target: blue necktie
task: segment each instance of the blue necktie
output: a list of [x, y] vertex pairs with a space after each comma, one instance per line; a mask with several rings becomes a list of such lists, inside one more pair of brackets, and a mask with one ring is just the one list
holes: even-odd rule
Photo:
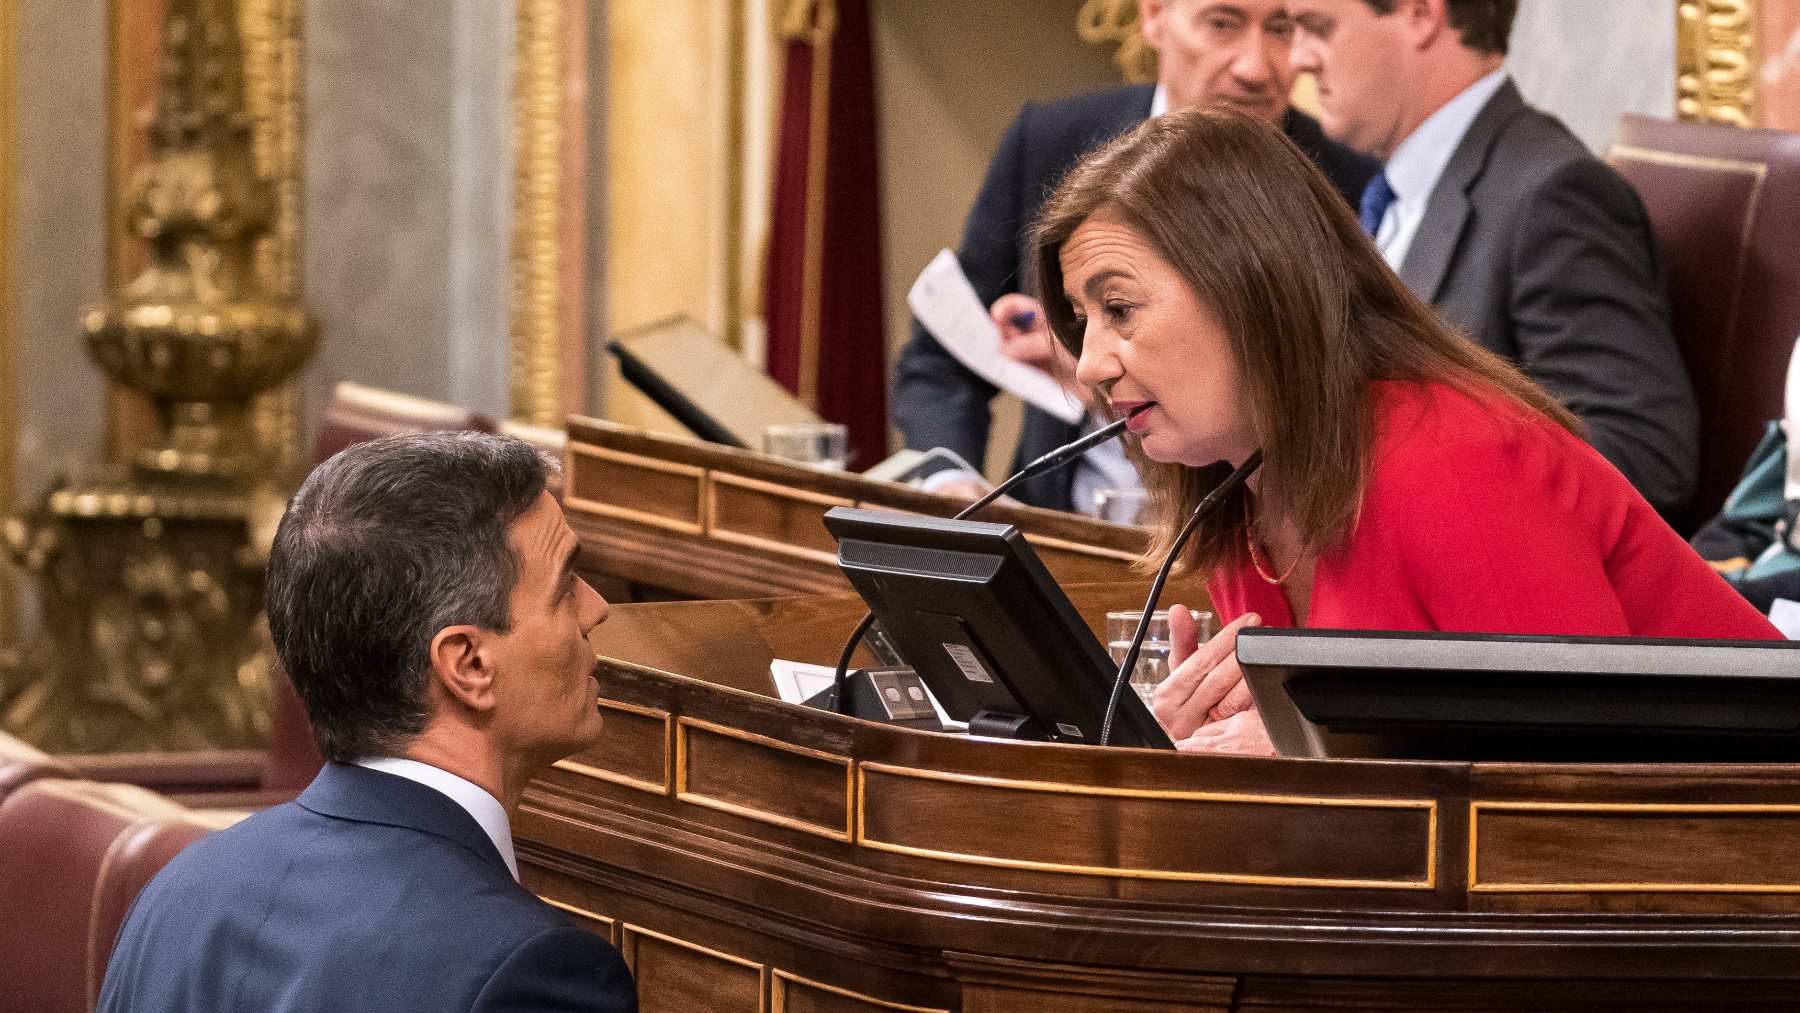
[[1365, 233], [1372, 237], [1376, 235], [1387, 211], [1394, 202], [1397, 196], [1384, 173], [1379, 173], [1371, 179], [1362, 194], [1360, 206], [1360, 222]]

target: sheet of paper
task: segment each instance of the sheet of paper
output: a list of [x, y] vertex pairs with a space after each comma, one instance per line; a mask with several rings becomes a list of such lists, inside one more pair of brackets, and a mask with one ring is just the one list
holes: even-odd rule
[[1000, 333], [962, 270], [954, 252], [945, 249], [927, 265], [908, 294], [908, 305], [922, 325], [959, 361], [982, 378], [1067, 423], [1076, 425], [1085, 413], [1084, 406], [1053, 377], [1039, 369], [1008, 359], [1000, 352]]
[[1789, 640], [1800, 640], [1800, 603], [1788, 599], [1778, 598], [1773, 601], [1770, 616], [1771, 621]]

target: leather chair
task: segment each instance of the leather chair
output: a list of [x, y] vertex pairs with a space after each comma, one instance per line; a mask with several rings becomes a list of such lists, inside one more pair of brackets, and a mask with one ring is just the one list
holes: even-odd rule
[[351, 444], [390, 435], [415, 432], [470, 430], [495, 432], [494, 422], [465, 408], [346, 381], [336, 384], [314, 447], [314, 464], [320, 463]]
[[0, 732], [0, 803], [4, 802], [11, 793], [29, 782], [42, 777], [72, 777], [71, 770], [51, 756], [10, 735]]
[[134, 899], [155, 873], [186, 845], [240, 818], [242, 813], [195, 812], [137, 786], [43, 777], [17, 790], [0, 807], [0, 913], [0, 1010], [30, 1010], [36, 1013], [86, 1013], [93, 1010], [112, 945]]
[[1793, 253], [1794, 238], [1800, 235], [1800, 134], [1625, 115], [1619, 141], [1608, 152], [1609, 161], [1636, 187], [1647, 209], [1666, 277], [1673, 329], [1696, 392], [1700, 413], [1700, 481], [1693, 504], [1676, 526], [1685, 536], [1718, 511], [1738, 478], [1767, 421], [1781, 416], [1787, 363], [1800, 330], [1800, 258]]

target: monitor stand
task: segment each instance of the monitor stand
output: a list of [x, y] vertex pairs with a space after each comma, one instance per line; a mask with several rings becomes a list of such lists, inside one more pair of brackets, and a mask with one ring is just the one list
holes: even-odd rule
[[1047, 738], [1036, 723], [1028, 716], [984, 709], [972, 716], [968, 723], [968, 733], [973, 736], [1039, 741], [1043, 741]]

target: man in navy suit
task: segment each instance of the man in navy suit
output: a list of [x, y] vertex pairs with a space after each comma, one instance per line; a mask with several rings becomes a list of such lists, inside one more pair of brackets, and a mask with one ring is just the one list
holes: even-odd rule
[[[1288, 61], [1293, 29], [1282, 0], [1141, 0], [1143, 38], [1159, 54], [1158, 83], [1112, 89], [1045, 104], [1027, 104], [1001, 141], [967, 220], [958, 259], [981, 299], [990, 306], [1008, 355], [1048, 369], [1053, 346], [1036, 300], [1022, 291], [1029, 284], [1026, 242], [1040, 205], [1057, 182], [1085, 155], [1148, 118], [1164, 111], [1227, 104], [1278, 126], [1315, 159], [1354, 206], [1379, 164], [1324, 137], [1318, 123], [1288, 106], [1295, 75]], [[893, 415], [909, 449], [949, 448], [977, 467], [983, 466], [995, 388], [960, 363], [917, 323], [897, 365]], [[1094, 490], [1137, 484], [1135, 472], [1116, 443], [1092, 451], [1074, 466], [1021, 483], [1013, 494], [1026, 503], [1060, 509], [1091, 509]], [[1027, 405], [1024, 415], [1014, 469], [1079, 435], [1080, 428]], [[981, 495], [979, 476], [946, 471], [927, 479], [927, 489], [971, 497]]]
[[554, 761], [592, 745], [600, 733], [594, 656], [585, 636], [606, 617], [607, 604], [572, 571], [579, 544], [546, 486], [554, 464], [524, 442], [480, 434], [435, 432], [353, 445], [315, 470], [290, 503], [271, 550], [266, 583], [269, 625], [279, 658], [305, 704], [327, 766], [296, 801], [254, 815], [182, 852], [140, 895], [117, 939], [102, 987], [99, 1010], [210, 1013], [221, 1011], [594, 1011], [635, 1013], [636, 987], [618, 953], [519, 886], [509, 822], [530, 779]]

